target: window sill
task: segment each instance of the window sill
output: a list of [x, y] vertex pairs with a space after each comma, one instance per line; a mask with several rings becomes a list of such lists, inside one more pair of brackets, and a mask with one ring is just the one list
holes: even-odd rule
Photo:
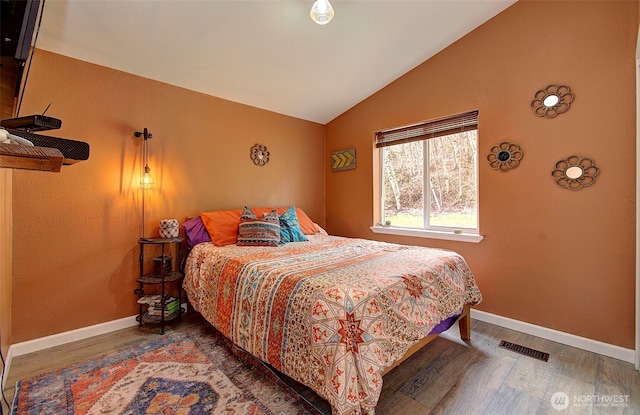
[[466, 242], [477, 243], [484, 239], [482, 235], [470, 233], [454, 233], [454, 231], [448, 232], [409, 228], [404, 228], [388, 226], [371, 226], [370, 229], [375, 233], [395, 235], [437, 239]]

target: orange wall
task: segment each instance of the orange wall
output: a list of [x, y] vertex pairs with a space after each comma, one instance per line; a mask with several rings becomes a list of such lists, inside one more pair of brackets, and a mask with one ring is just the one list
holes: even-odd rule
[[[329, 233], [453, 249], [463, 254], [469, 262], [485, 298], [477, 309], [628, 348], [634, 348], [635, 230], [635, 47], [638, 30], [638, 2], [555, 2], [521, 1], [423, 64], [329, 123], [326, 130], [326, 159], [333, 151], [356, 147], [358, 169], [334, 173], [326, 165], [327, 229]], [[376, 235], [368, 228], [375, 222], [372, 205], [373, 131], [471, 110], [479, 109], [479, 149], [480, 229], [485, 238], [479, 244]], [[593, 158], [601, 170], [594, 186], [572, 192], [556, 185], [550, 176], [556, 162], [573, 153]], [[570, 110], [554, 119], [536, 118], [529, 105], [536, 91], [554, 82], [569, 85], [576, 95]], [[525, 156], [519, 167], [507, 174], [491, 170], [485, 158], [491, 146], [505, 139], [520, 144]]]
[[[47, 134], [89, 142], [91, 149], [90, 160], [63, 167], [60, 173], [15, 170], [13, 176], [13, 290], [11, 344], [133, 315], [137, 312], [134, 294], [141, 218], [141, 194], [139, 188], [141, 139], [134, 138], [133, 133], [147, 127], [154, 136], [150, 141], [150, 167], [157, 186], [146, 197], [146, 236], [157, 235], [157, 223], [164, 218], [184, 218], [204, 210], [239, 208], [243, 206], [300, 206], [315, 221], [324, 226], [324, 129], [322, 125], [230, 102], [36, 49], [20, 115], [40, 113], [52, 102], [47, 114], [62, 119], [63, 127]], [[250, 148], [257, 143], [266, 145], [271, 153], [270, 163], [263, 167], [254, 166], [250, 158]]]

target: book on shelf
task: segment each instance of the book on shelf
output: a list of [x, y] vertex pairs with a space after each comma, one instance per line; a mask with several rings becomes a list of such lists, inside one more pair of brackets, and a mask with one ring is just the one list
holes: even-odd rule
[[[136, 301], [140, 304], [160, 304], [162, 300], [162, 296], [159, 294], [154, 294], [150, 295], [144, 295]], [[164, 298], [165, 304], [175, 300], [177, 299], [169, 295], [165, 295]]]
[[[162, 313], [158, 310], [151, 310], [151, 309], [147, 311], [147, 312], [149, 316], [156, 316], [158, 317], [162, 315]], [[166, 311], [164, 313], [164, 317], [171, 317], [177, 314], [179, 312], [177, 311], [170, 312]]]
[[[145, 295], [140, 298], [137, 300], [138, 304], [146, 304], [151, 305], [156, 304], [160, 304], [162, 300], [162, 296], [158, 294], [155, 294], [151, 295]], [[164, 295], [165, 304], [173, 300], [175, 300], [175, 298], [168, 295]]]
[[[164, 305], [165, 309], [171, 307], [175, 307], [179, 305], [179, 300], [174, 298], [168, 301], [165, 300], [165, 301]], [[162, 303], [160, 302], [153, 302], [155, 303], [150, 303], [149, 306], [152, 307], [158, 308], [162, 307]]]
[[[165, 315], [169, 315], [178, 312], [180, 309], [180, 303], [179, 299], [173, 297], [165, 294], [164, 298], [160, 295], [155, 295], [146, 295], [142, 297], [137, 300], [138, 304], [147, 305], [147, 310], [150, 315], [160, 315], [164, 311]], [[164, 308], [163, 305], [163, 300], [164, 302]]]
[[178, 300], [175, 300], [170, 303], [164, 305], [164, 309], [161, 304], [150, 305], [148, 309], [151, 311], [156, 311], [158, 312], [163, 311], [171, 313], [174, 312], [178, 311], [180, 307]]

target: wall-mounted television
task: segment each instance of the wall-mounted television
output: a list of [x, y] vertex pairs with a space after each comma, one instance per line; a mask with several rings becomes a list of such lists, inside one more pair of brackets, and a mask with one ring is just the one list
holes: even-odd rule
[[33, 38], [40, 2], [40, 0], [27, 0], [26, 3], [19, 37], [16, 49], [15, 58], [18, 60], [24, 61], [29, 57], [31, 43]]
[[2, 37], [2, 45], [1, 50], [2, 56], [13, 55], [16, 60], [24, 61], [28, 59], [31, 43], [33, 38], [40, 5], [40, 0], [1, 0], [1, 26], [0, 30]]

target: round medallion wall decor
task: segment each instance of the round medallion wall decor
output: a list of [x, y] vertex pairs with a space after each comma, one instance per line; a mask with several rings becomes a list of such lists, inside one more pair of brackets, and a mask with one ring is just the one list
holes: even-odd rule
[[591, 185], [595, 182], [595, 178], [599, 173], [599, 169], [592, 159], [575, 155], [571, 155], [557, 162], [554, 169], [551, 174], [553, 178], [559, 186], [572, 190], [578, 190]]
[[534, 98], [530, 104], [536, 116], [548, 118], [553, 118], [565, 112], [569, 109], [570, 105], [574, 98], [574, 95], [571, 91], [570, 86], [551, 84], [535, 93]]
[[255, 144], [251, 149], [251, 158], [255, 165], [262, 166], [266, 165], [269, 161], [270, 154], [266, 146], [259, 144]]
[[491, 147], [490, 151], [487, 157], [487, 159], [491, 168], [502, 172], [506, 172], [517, 167], [523, 157], [523, 153], [518, 144], [503, 141]]

